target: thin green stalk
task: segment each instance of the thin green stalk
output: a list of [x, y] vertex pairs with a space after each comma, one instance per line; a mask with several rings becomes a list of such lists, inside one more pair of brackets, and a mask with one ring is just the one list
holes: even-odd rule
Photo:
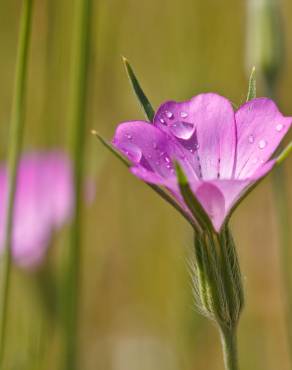
[[71, 138], [70, 149], [73, 163], [75, 194], [75, 212], [70, 231], [70, 236], [69, 240], [70, 244], [68, 257], [65, 268], [65, 284], [63, 296], [65, 298], [63, 315], [65, 334], [65, 343], [64, 354], [65, 358], [64, 369], [69, 370], [78, 369], [78, 299], [80, 296], [80, 291], [79, 287], [81, 236], [82, 226], [83, 192], [82, 188], [83, 180], [84, 158], [85, 127], [86, 105], [86, 93], [89, 50], [90, 16], [91, 0], [75, 0], [75, 19], [74, 24], [72, 65], [72, 94], [70, 104], [70, 118]]
[[228, 370], [237, 370], [239, 369], [238, 365], [237, 344], [236, 331], [234, 330], [224, 329], [222, 330], [221, 331], [221, 339], [222, 347], [224, 358], [225, 369]]
[[[273, 193], [276, 213], [279, 241], [279, 246], [280, 260], [284, 298], [284, 317], [290, 364], [290, 368], [292, 368], [292, 318], [291, 314], [292, 310], [292, 287], [291, 264], [291, 254], [290, 250], [292, 241], [291, 239], [289, 207], [289, 200], [284, 169], [284, 164], [280, 164], [282, 165], [276, 166], [272, 174], [272, 179]], [[275, 87], [276, 79], [273, 83], [266, 78], [265, 82], [267, 95], [276, 100], [276, 85]]]
[[13, 220], [14, 204], [16, 190], [17, 176], [17, 170], [21, 151], [24, 126], [24, 118], [25, 98], [27, 75], [28, 53], [32, 18], [33, 0], [24, 0], [23, 4], [20, 27], [18, 51], [16, 66], [15, 84], [11, 118], [10, 137], [9, 143], [8, 164], [8, 193], [5, 230], [3, 265], [3, 271], [1, 282], [0, 321], [0, 368], [3, 368], [3, 359], [5, 347], [9, 290], [11, 263], [11, 244]]
[[272, 179], [274, 192], [274, 196], [277, 215], [277, 220], [279, 233], [280, 255], [280, 259], [282, 276], [282, 280], [284, 287], [284, 303], [286, 327], [286, 333], [289, 347], [290, 365], [292, 362], [292, 318], [291, 314], [292, 310], [292, 288], [291, 265], [291, 251], [290, 251], [292, 240], [291, 241], [290, 222], [288, 207], [288, 194], [285, 180], [284, 167], [282, 165], [277, 168], [273, 174]]
[[[283, 65], [285, 50], [280, 4], [278, 0], [264, 0], [258, 3], [251, 0], [249, 1], [248, 32], [249, 36], [248, 41], [248, 55], [251, 59], [252, 64], [256, 64], [264, 82], [264, 88], [266, 95], [276, 100], [276, 89]], [[290, 364], [290, 369], [292, 369], [292, 320], [291, 316], [292, 302], [292, 280], [290, 268], [291, 254], [290, 255], [291, 240], [292, 239], [289, 221], [289, 200], [285, 176], [282, 166], [275, 166], [272, 176], [273, 189], [278, 229], [281, 262], [282, 281], [285, 299], [284, 303], [285, 307], [285, 315], [287, 338], [289, 348]], [[285, 154], [281, 154], [279, 161], [281, 161], [285, 158]], [[288, 149], [286, 155], [290, 151]]]

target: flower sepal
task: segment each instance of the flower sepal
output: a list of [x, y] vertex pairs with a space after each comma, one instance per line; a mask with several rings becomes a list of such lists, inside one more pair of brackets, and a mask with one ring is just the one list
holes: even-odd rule
[[125, 67], [128, 78], [135, 94], [144, 111], [146, 117], [151, 123], [154, 117], [155, 113], [155, 112], [150, 102], [144, 92], [134, 72], [134, 71], [129, 62], [125, 57], [122, 57], [122, 60]]

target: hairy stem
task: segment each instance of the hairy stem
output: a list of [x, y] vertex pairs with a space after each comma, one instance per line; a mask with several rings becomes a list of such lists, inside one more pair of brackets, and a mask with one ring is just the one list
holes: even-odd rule
[[236, 330], [234, 329], [222, 329], [221, 332], [221, 339], [223, 355], [224, 358], [225, 370], [237, 370], [239, 369], [238, 364], [237, 343]]

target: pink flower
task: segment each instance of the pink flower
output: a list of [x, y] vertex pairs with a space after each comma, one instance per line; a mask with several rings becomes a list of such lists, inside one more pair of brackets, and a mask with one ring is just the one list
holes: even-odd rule
[[[72, 215], [74, 202], [72, 174], [71, 164], [68, 158], [61, 152], [56, 151], [45, 153], [33, 153], [23, 156], [19, 165], [13, 225], [12, 242], [12, 252], [15, 262], [22, 267], [33, 268], [39, 265], [43, 260], [46, 254], [52, 235], [53, 231], [58, 230]], [[3, 249], [6, 206], [7, 190], [7, 172], [6, 168], [3, 164], [0, 169], [0, 249]]]
[[242, 105], [238, 110], [234, 111], [230, 102], [225, 98], [213, 93], [197, 95], [190, 100], [181, 103], [170, 101], [162, 104], [156, 113], [152, 124], [142, 121], [132, 121], [123, 123], [118, 126], [112, 142], [115, 147], [128, 158], [131, 163], [131, 172], [138, 177], [148, 183], [164, 187], [169, 191], [180, 209], [190, 217], [194, 218], [184, 201], [180, 191], [174, 166], [174, 162], [178, 162], [182, 167], [186, 175], [192, 191], [207, 213], [216, 231], [219, 231], [231, 212], [250, 188], [270, 171], [276, 163], [271, 157], [290, 127], [292, 118], [283, 116], [273, 101], [267, 98], [256, 98]]

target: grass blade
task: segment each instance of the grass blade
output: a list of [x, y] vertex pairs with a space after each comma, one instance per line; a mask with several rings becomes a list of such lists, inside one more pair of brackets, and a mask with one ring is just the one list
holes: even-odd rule
[[16, 66], [15, 84], [11, 120], [8, 160], [8, 193], [5, 228], [4, 235], [4, 244], [3, 267], [1, 283], [0, 320], [0, 368], [3, 369], [3, 360], [6, 338], [7, 314], [8, 308], [9, 290], [11, 263], [11, 245], [14, 207], [17, 179], [17, 170], [22, 146], [24, 126], [25, 102], [28, 62], [28, 54], [30, 38], [33, 6], [33, 0], [23, 0], [20, 29], [18, 51]]
[[90, 31], [90, 21], [92, 0], [76, 0], [74, 10], [72, 58], [71, 90], [72, 94], [70, 100], [69, 114], [71, 135], [70, 149], [73, 165], [73, 174], [75, 193], [75, 205], [74, 214], [70, 228], [69, 241], [69, 249], [67, 257], [64, 262], [64, 291], [62, 295], [64, 298], [62, 316], [64, 328], [64, 370], [75, 370], [79, 368], [78, 342], [79, 338], [78, 319], [80, 288], [79, 282], [80, 278], [81, 245], [82, 241], [82, 217], [84, 200], [83, 177], [85, 144], [86, 124], [86, 113], [87, 83], [89, 59]]

